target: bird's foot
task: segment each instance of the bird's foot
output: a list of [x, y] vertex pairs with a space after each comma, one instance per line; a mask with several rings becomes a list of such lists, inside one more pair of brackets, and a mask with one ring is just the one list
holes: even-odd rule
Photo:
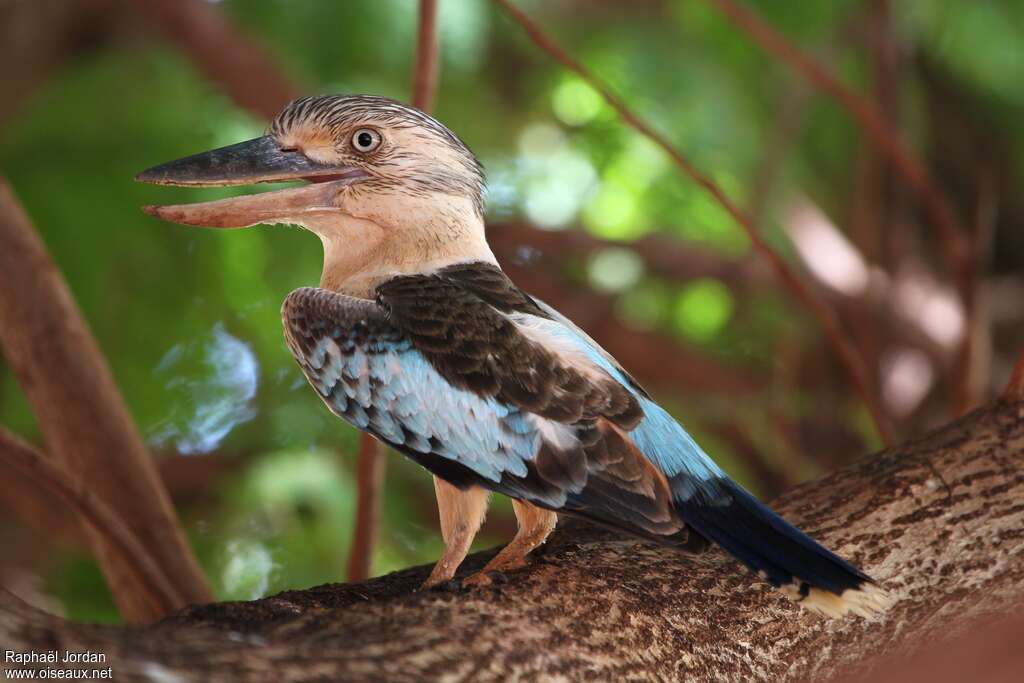
[[462, 581], [463, 587], [484, 587], [492, 585], [492, 578], [483, 570], [468, 577]]
[[461, 582], [455, 579], [452, 579], [444, 581], [425, 581], [417, 590], [417, 592], [433, 591], [438, 592], [458, 592], [461, 588]]
[[483, 587], [508, 583], [509, 579], [508, 575], [504, 572], [500, 570], [495, 570], [487, 571], [481, 570], [481, 571], [468, 577], [461, 582], [464, 587]]
[[438, 579], [430, 575], [421, 585], [418, 590], [423, 591], [431, 590], [439, 586], [445, 582], [445, 579]]
[[419, 588], [420, 591], [430, 590], [440, 586], [451, 582], [458, 567], [459, 563], [450, 561], [450, 558], [443, 557], [434, 567], [430, 575]]
[[505, 583], [508, 579], [505, 573], [525, 568], [528, 564], [526, 557], [501, 558], [500, 553], [480, 571], [463, 580], [463, 585], [477, 587], [488, 586], [494, 583]]

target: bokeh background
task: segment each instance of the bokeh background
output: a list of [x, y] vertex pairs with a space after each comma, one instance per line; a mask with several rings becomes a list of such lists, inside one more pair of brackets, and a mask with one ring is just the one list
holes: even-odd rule
[[[133, 174], [156, 163], [262, 134], [267, 120], [215, 80], [191, 47], [196, 28], [174, 23], [156, 1], [1, 0], [0, 16], [0, 171], [13, 186], [71, 286], [161, 471], [217, 597], [238, 600], [342, 579], [352, 537], [357, 433], [328, 413], [302, 378], [282, 340], [278, 309], [289, 290], [318, 282], [321, 253], [317, 238], [285, 225], [218, 234], [162, 223], [143, 215], [139, 205], [211, 198], [219, 191], [158, 188], [133, 183]], [[977, 306], [968, 315], [941, 252], [941, 240], [917, 197], [844, 109], [752, 41], [705, 0], [524, 0], [520, 4], [745, 208], [768, 240], [838, 313], [846, 335], [864, 357], [879, 401], [900, 440], [918, 435], [997, 393], [1024, 344], [1024, 4], [1015, 0], [836, 0], [825, 2], [749, 0], [745, 3], [869, 102], [922, 161], [967, 230], [976, 265]], [[499, 10], [486, 0], [442, 0], [439, 25], [442, 60], [435, 113], [470, 145], [487, 168], [489, 235], [506, 269], [521, 285], [563, 310], [618, 356], [736, 478], [765, 497], [882, 445], [877, 431], [816, 321], [782, 289], [741, 230], [708, 194], [679, 174], [664, 153], [620, 121], [594, 89], [537, 50]], [[417, 22], [413, 0], [227, 0], [205, 3], [233, 24], [239, 39], [260, 47], [276, 74], [254, 62], [244, 76], [255, 98], [285, 78], [300, 92], [360, 92], [408, 100]], [[55, 505], [30, 519], [14, 514], [23, 492], [0, 486], [0, 578], [20, 594], [76, 619], [116, 620], [114, 605], [71, 516]], [[393, 454], [388, 458], [382, 522], [372, 567], [375, 574], [437, 559], [441, 548], [429, 475]], [[0, 424], [38, 442], [37, 425], [16, 381], [0, 359]], [[515, 531], [509, 506], [497, 502], [476, 547], [501, 543]], [[969, 378], [962, 379], [964, 334], [972, 335]]]

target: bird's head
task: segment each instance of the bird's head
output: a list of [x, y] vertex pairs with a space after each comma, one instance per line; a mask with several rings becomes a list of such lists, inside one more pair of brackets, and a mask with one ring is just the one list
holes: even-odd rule
[[145, 207], [148, 213], [168, 221], [203, 227], [238, 228], [267, 223], [293, 223], [316, 233], [325, 245], [324, 286], [364, 295], [380, 280], [395, 274], [426, 271], [452, 262], [494, 259], [485, 241], [482, 215], [484, 183], [482, 167], [462, 141], [444, 125], [423, 112], [390, 99], [368, 96], [316, 96], [299, 99], [286, 106], [262, 137], [165, 163], [138, 174], [137, 181], [182, 186], [221, 186], [305, 180], [306, 185], [203, 203]]

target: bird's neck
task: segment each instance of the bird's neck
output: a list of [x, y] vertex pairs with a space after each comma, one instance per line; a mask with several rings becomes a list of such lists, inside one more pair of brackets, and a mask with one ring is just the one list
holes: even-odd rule
[[358, 237], [352, 237], [353, 231], [348, 230], [334, 234], [320, 235], [324, 248], [324, 264], [320, 284], [324, 288], [358, 298], [373, 299], [378, 285], [397, 276], [427, 273], [458, 263], [473, 262], [498, 264], [485, 238], [482, 220], [474, 217], [476, 224], [470, 225], [468, 220], [456, 225], [448, 223], [441, 230], [438, 226], [422, 225], [398, 227], [383, 227], [371, 221], [359, 220]]

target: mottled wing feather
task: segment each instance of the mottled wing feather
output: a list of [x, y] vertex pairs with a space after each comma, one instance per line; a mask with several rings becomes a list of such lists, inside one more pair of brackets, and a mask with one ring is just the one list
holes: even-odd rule
[[543, 315], [543, 304], [537, 301], [517, 287], [500, 268], [477, 262], [455, 264], [442, 269], [437, 275], [448, 282], [457, 283], [459, 287], [473, 294], [487, 304], [504, 313], [518, 312]]
[[286, 340], [305, 375], [333, 412], [418, 459], [429, 456], [450, 459], [484, 478], [498, 482], [504, 473], [527, 474], [523, 461], [534, 451], [534, 434], [521, 426], [522, 414], [463, 390], [452, 390], [413, 347], [407, 336], [389, 321], [386, 313], [374, 302], [343, 296], [325, 290], [306, 288], [292, 292], [281, 307]]
[[[446, 289], [406, 300], [397, 287], [389, 290], [388, 307], [318, 289], [300, 289], [289, 295], [282, 309], [286, 339], [304, 373], [331, 410], [359, 428], [372, 433], [456, 485], [475, 483], [546, 507], [579, 513], [611, 525], [657, 536], [679, 532], [683, 525], [673, 510], [670, 487], [664, 475], [642, 455], [616, 420], [598, 414], [603, 409], [625, 424], [635, 424], [636, 417], [624, 418], [623, 401], [600, 400], [585, 377], [575, 377], [529, 346], [513, 326], [507, 327], [460, 292]], [[571, 390], [576, 401], [571, 409], [559, 409], [530, 395], [527, 386], [538, 392]], [[529, 354], [541, 370], [555, 375], [559, 380], [530, 376], [526, 364], [517, 361], [517, 354]], [[430, 302], [442, 294], [453, 304], [443, 310]], [[444, 351], [443, 337], [451, 338], [459, 352]], [[521, 380], [509, 380], [509, 369], [528, 376]], [[482, 320], [497, 328], [486, 333]], [[476, 321], [478, 325], [459, 325], [457, 321]], [[395, 316], [396, 302], [403, 314]], [[421, 284], [410, 291], [423, 292]]]
[[394, 279], [378, 287], [378, 299], [396, 325], [407, 333], [414, 346], [423, 353], [442, 376], [454, 386], [468, 389], [557, 422], [567, 424], [603, 417], [628, 430], [644, 417], [636, 397], [617, 380], [604, 370], [592, 366], [582, 369], [567, 362], [553, 351], [529, 337], [506, 315], [459, 282], [443, 276], [418, 275]]

